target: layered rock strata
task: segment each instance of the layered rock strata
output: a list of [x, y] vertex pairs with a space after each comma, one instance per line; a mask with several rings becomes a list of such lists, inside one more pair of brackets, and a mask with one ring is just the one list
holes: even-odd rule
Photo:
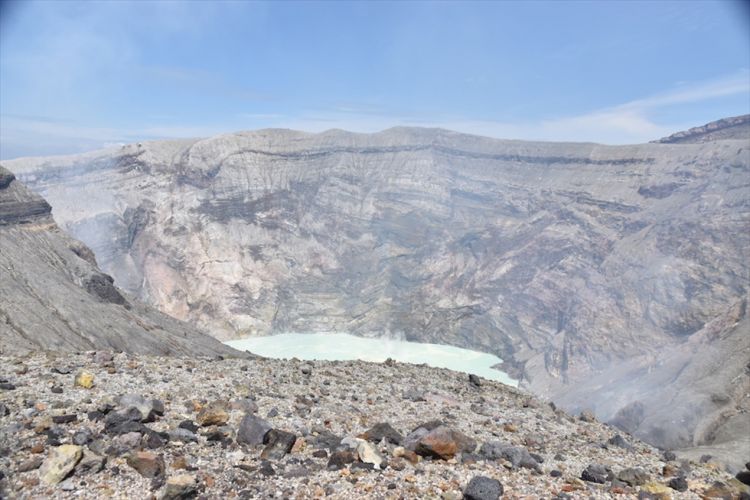
[[638, 435], [666, 448], [716, 444], [745, 431], [750, 337], [747, 332], [748, 263], [750, 259], [750, 143], [736, 126], [719, 140], [689, 144], [649, 144], [626, 146], [496, 140], [434, 129], [397, 128], [374, 134], [356, 134], [335, 130], [317, 134], [265, 129], [197, 140], [142, 143], [71, 157], [25, 159], [8, 162], [33, 188], [48, 197], [62, 226], [87, 243], [120, 287], [174, 317], [194, 323], [223, 339], [280, 332], [337, 331], [456, 345], [499, 354], [510, 373], [523, 378], [521, 386], [574, 410], [590, 406], [601, 419], [616, 421]]
[[93, 253], [82, 243], [71, 238], [57, 227], [52, 217], [49, 204], [39, 196], [30, 192], [6, 169], [0, 167], [0, 353], [20, 353], [39, 350], [72, 351], [104, 348], [136, 353], [198, 355], [236, 355], [240, 353], [187, 325], [163, 314], [122, 293], [113, 283], [113, 279], [99, 270]]

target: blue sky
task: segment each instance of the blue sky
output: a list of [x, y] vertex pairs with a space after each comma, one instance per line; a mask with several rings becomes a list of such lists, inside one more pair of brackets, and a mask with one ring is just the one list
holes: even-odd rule
[[315, 131], [337, 128], [368, 132], [399, 125], [435, 126], [503, 138], [591, 141], [616, 144], [642, 142], [722, 117], [750, 113], [750, 10], [747, 2], [445, 2], [111, 2], [2, 2], [0, 9], [0, 158], [84, 151], [116, 143], [160, 138], [204, 136], [247, 129], [278, 127]]

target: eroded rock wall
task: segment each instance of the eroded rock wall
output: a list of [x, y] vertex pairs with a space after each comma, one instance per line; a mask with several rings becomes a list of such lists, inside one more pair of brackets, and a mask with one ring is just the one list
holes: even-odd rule
[[[651, 372], [662, 370], [660, 360], [668, 352], [687, 363], [695, 357], [688, 346], [731, 307], [747, 299], [750, 238], [750, 146], [744, 138], [693, 144], [652, 144], [612, 147], [593, 144], [539, 143], [494, 140], [440, 130], [402, 128], [369, 135], [334, 131], [318, 134], [271, 130], [227, 135], [203, 140], [144, 143], [82, 156], [7, 162], [50, 201], [61, 224], [92, 247], [102, 265], [119, 286], [174, 317], [196, 323], [221, 338], [282, 332], [344, 331], [362, 335], [389, 335], [491, 351], [505, 358], [507, 371], [523, 377], [525, 387], [573, 408], [591, 406], [605, 419], [647, 397], [627, 384], [635, 379], [624, 367]], [[713, 406], [687, 424], [687, 435], [673, 439], [671, 418], [663, 414], [638, 431], [664, 443], [693, 444], [705, 418], [715, 419]], [[667, 403], [650, 395], [646, 409], [651, 414]], [[679, 377], [660, 382], [690, 390], [690, 381]], [[734, 362], [716, 368], [737, 374], [746, 366]], [[740, 358], [750, 360], [747, 345], [735, 341]], [[741, 329], [727, 325], [728, 335], [741, 340]]]
[[134, 353], [160, 353], [166, 355], [236, 355], [240, 354], [196, 330], [123, 295], [114, 285], [111, 277], [98, 269], [93, 255], [89, 249], [60, 230], [52, 218], [49, 204], [39, 196], [30, 192], [7, 170], [0, 166], [0, 353], [23, 353], [40, 349], [65, 352], [98, 349], [109, 349]]

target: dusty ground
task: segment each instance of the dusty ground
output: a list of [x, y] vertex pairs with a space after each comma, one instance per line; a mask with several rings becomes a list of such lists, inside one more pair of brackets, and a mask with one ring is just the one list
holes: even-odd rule
[[[71, 355], [35, 354], [24, 357], [0, 357], [0, 496], [11, 498], [150, 498], [186, 498], [194, 495], [206, 498], [461, 498], [470, 480], [479, 475], [500, 481], [506, 498], [604, 498], [608, 497], [747, 498], [747, 487], [712, 463], [682, 462], [608, 426], [568, 415], [515, 389], [487, 380], [470, 381], [466, 375], [447, 370], [389, 362], [385, 363], [166, 358], [90, 352]], [[245, 429], [241, 434], [271, 441], [271, 445], [238, 443], [238, 431], [245, 415], [257, 415], [262, 430]], [[396, 432], [385, 433], [389, 438], [358, 441], [357, 437], [378, 423], [389, 423]], [[425, 436], [426, 430], [407, 436], [420, 425], [437, 419], [444, 425]], [[602, 465], [602, 484], [590, 481], [597, 472], [583, 473], [592, 464]], [[86, 373], [94, 377], [90, 389], [73, 384], [79, 374], [80, 383], [87, 386]], [[267, 433], [262, 424], [291, 433]], [[474, 498], [498, 498], [486, 492]]]

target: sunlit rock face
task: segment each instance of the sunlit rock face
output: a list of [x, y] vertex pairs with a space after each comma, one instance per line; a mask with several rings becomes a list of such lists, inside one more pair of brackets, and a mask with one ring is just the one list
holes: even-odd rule
[[695, 127], [685, 131], [681, 131], [653, 142], [659, 143], [701, 143], [727, 139], [743, 139], [747, 140], [750, 136], [750, 115], [743, 115], [718, 120], [699, 127]]
[[55, 352], [85, 351], [99, 349], [148, 354], [177, 355], [235, 356], [240, 354], [192, 327], [171, 318], [136, 300], [124, 296], [113, 284], [112, 278], [99, 270], [93, 253], [82, 243], [73, 239], [57, 227], [50, 213], [50, 205], [38, 195], [29, 191], [11, 172], [0, 166], [0, 354], [23, 354], [40, 349]]
[[[396, 128], [372, 135], [333, 131], [311, 134], [282, 130], [262, 130], [198, 140], [142, 143], [73, 157], [32, 159], [5, 162], [51, 202], [57, 222], [92, 247], [101, 265], [119, 286], [171, 315], [195, 323], [221, 340], [277, 332], [345, 332], [366, 336], [386, 334], [424, 342], [443, 343], [495, 353], [506, 362], [505, 370], [523, 378], [522, 386], [571, 408], [591, 407], [605, 420], [636, 401], [645, 401], [646, 416], [628, 420], [632, 431], [665, 446], [686, 446], [707, 438], [705, 429], [727, 421], [723, 412], [737, 408], [737, 394], [748, 384], [749, 336], [740, 331], [746, 316], [748, 282], [750, 145], [746, 136], [693, 144], [650, 144], [622, 146], [496, 140], [433, 129]], [[722, 381], [699, 391], [687, 377]], [[719, 351], [705, 359], [696, 356], [696, 343]], [[711, 364], [726, 348], [732, 351], [726, 363]], [[689, 429], [674, 433], [675, 424]]]

